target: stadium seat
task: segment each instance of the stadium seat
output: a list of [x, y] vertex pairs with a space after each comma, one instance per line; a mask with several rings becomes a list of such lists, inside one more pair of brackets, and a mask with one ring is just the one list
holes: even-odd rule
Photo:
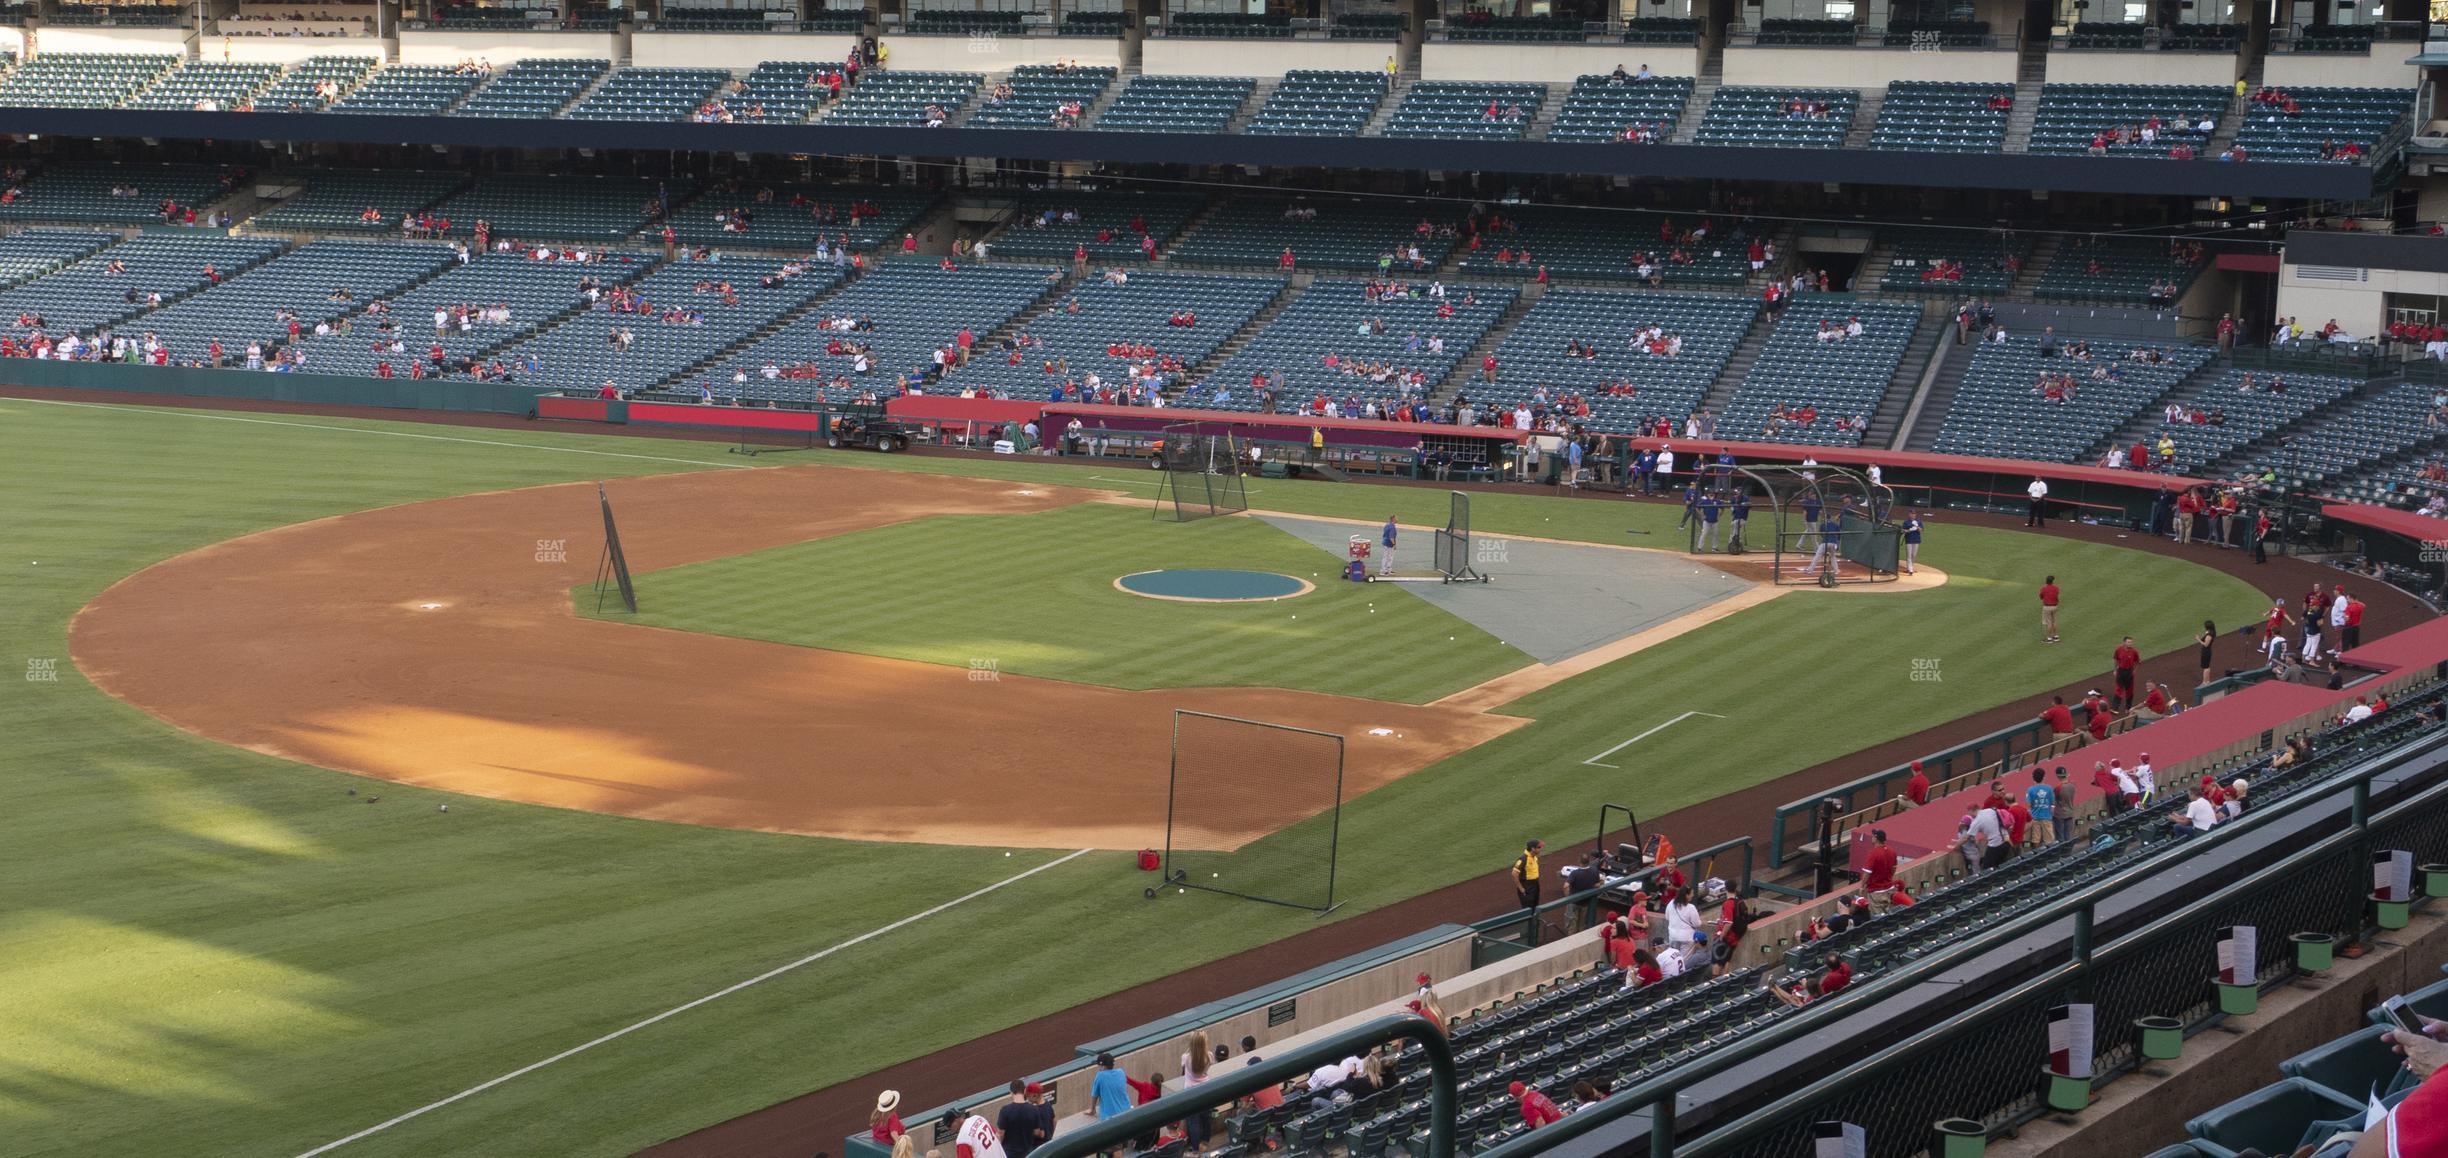
[[[545, 329], [588, 305], [580, 284], [589, 280], [604, 288], [630, 283], [653, 268], [656, 260], [643, 254], [611, 252], [599, 262], [535, 261], [525, 254], [480, 254], [405, 292], [386, 298], [387, 316], [357, 318], [350, 332], [305, 340], [309, 367], [315, 372], [373, 376], [379, 363], [391, 362], [395, 376], [407, 377], [409, 361], [425, 361], [431, 370], [430, 349], [438, 343], [445, 348], [446, 366], [457, 367]], [[454, 307], [502, 307], [508, 310], [507, 323], [472, 319], [464, 332], [452, 327], [437, 337], [431, 322], [434, 311]], [[376, 350], [377, 342], [396, 335], [405, 349], [396, 356]]]
[[181, 57], [159, 54], [95, 54], [51, 52], [24, 62], [0, 78], [0, 106], [83, 108], [115, 108], [166, 75], [181, 62]]
[[19, 195], [0, 207], [0, 221], [71, 222], [142, 224], [162, 222], [161, 205], [165, 200], [189, 209], [209, 204], [227, 194], [233, 173], [216, 166], [190, 164], [54, 165], [44, 166], [19, 184]]
[[[1770, 332], [1768, 342], [1717, 420], [1716, 433], [1723, 438], [1833, 446], [1859, 445], [1866, 422], [1877, 409], [1921, 320], [1919, 306], [1827, 295], [1795, 298]], [[1822, 321], [1842, 330], [1853, 317], [1864, 325], [1860, 337], [1828, 341], [1817, 339]], [[1815, 407], [1816, 420], [1808, 424], [1769, 421], [1778, 407]], [[1862, 420], [1849, 430], [1837, 430], [1838, 420]]]
[[2321, 157], [2323, 146], [2357, 145], [2362, 151], [2362, 160], [2369, 163], [2373, 148], [2408, 116], [2414, 93], [2404, 89], [2314, 87], [2285, 90], [2285, 97], [2293, 101], [2298, 111], [2290, 116], [2279, 106], [2249, 102], [2235, 142], [2255, 160], [2347, 160]]
[[692, 119], [697, 109], [733, 79], [728, 70], [708, 68], [629, 68], [615, 70], [603, 85], [582, 99], [564, 115], [571, 120], [672, 121]]
[[1419, 81], [1405, 95], [1384, 131], [1386, 136], [1455, 139], [1521, 139], [1539, 115], [1548, 95], [1544, 84], [1520, 83]]
[[[2207, 384], [2191, 406], [2213, 417], [2212, 424], [2163, 424], [2153, 427], [2148, 436], [2155, 444], [2163, 435], [2174, 442], [2176, 470], [2185, 473], [2198, 471], [2230, 451], [2265, 436], [2319, 408], [2329, 406], [2361, 385], [2360, 380], [2310, 375], [2258, 373], [2256, 389], [2249, 394], [2239, 390], [2245, 371], [2231, 371]], [[2284, 393], [2271, 392], [2270, 386], [2275, 379], [2284, 379]]]
[[2010, 110], [1992, 107], [1995, 100], [2012, 97], [2012, 85], [1965, 82], [1900, 80], [1889, 83], [1869, 140], [1870, 148], [1926, 152], [1997, 152], [2003, 147]]
[[[1551, 279], [1631, 281], [1638, 277], [1638, 266], [1645, 256], [1661, 283], [1739, 286], [1749, 279], [1748, 248], [1752, 236], [1744, 223], [1695, 214], [1673, 215], [1641, 211], [1599, 211], [1523, 205], [1500, 207], [1496, 214], [1503, 226], [1487, 231], [1459, 263], [1459, 271], [1473, 277], [1534, 277], [1543, 266]], [[1681, 250], [1686, 261], [1672, 260], [1675, 250]], [[1708, 236], [1685, 239], [1705, 228]]]
[[485, 79], [484, 74], [454, 67], [436, 66], [388, 65], [379, 68], [329, 108], [333, 113], [396, 116], [437, 115], [457, 104]]
[[2042, 271], [2033, 292], [2036, 298], [2135, 306], [2147, 305], [2153, 283], [2173, 283], [2179, 300], [2200, 270], [2202, 264], [2172, 251], [2168, 243], [2153, 239], [2093, 236], [2069, 240]]
[[1117, 76], [1117, 70], [1110, 67], [1031, 65], [1011, 69], [1002, 83], [1010, 91], [999, 100], [1000, 87], [989, 91], [983, 102], [966, 123], [971, 126], [1029, 128], [1062, 127], [1055, 115], [1065, 104], [1076, 104], [1083, 112], [1098, 102]]
[[1254, 79], [1142, 74], [1132, 78], [1112, 105], [1095, 117], [1089, 128], [1105, 131], [1223, 133], [1257, 86]]
[[1253, 135], [1356, 136], [1367, 125], [1388, 92], [1388, 78], [1382, 72], [1305, 70], [1289, 70], [1255, 115], [1245, 131]]
[[34, 278], [0, 294], [0, 322], [12, 322], [22, 314], [40, 315], [45, 333], [56, 335], [72, 332], [89, 335], [101, 328], [116, 325], [148, 309], [148, 296], [159, 292], [167, 304], [208, 284], [207, 266], [227, 278], [280, 252], [280, 242], [262, 238], [238, 238], [202, 233], [147, 233], [112, 245], [44, 276]]
[[686, 181], [630, 177], [570, 177], [505, 175], [484, 178], [432, 208], [435, 215], [450, 219], [453, 236], [470, 237], [479, 221], [490, 224], [494, 239], [606, 242], [626, 238], [648, 224], [658, 200], [667, 197], [675, 204], [695, 191]]
[[1711, 99], [1694, 140], [1695, 144], [1750, 147], [1831, 148], [1840, 147], [1849, 131], [1859, 100], [1858, 90], [1848, 89], [1728, 86], [1719, 89]]
[[2392, 1093], [2410, 1077], [2402, 1058], [2386, 1040], [2387, 1026], [2375, 1025], [2307, 1050], [2279, 1064], [2282, 1073], [2302, 1080], [2347, 1103], [2359, 1103], [2370, 1097]]
[[[731, 246], [811, 252], [820, 241], [862, 252], [896, 242], [942, 200], [936, 191], [908, 186], [764, 185], [746, 188], [725, 184], [707, 188], [701, 195], [676, 207], [668, 220], [678, 242], [690, 245]], [[747, 214], [746, 228], [734, 228], [733, 210]], [[853, 206], [865, 210], [853, 217]]]
[[[326, 232], [383, 232], [399, 230], [401, 217], [433, 206], [466, 183], [466, 175], [454, 172], [334, 170], [308, 170], [304, 190], [253, 216], [251, 224], [254, 229]], [[367, 208], [380, 210], [380, 219], [369, 223], [361, 218]]]
[[[736, 392], [752, 399], [808, 403], [837, 375], [849, 377], [853, 389], [891, 396], [897, 380], [920, 382], [933, 370], [932, 353], [951, 344], [965, 326], [982, 347], [987, 336], [1044, 296], [1060, 279], [1055, 267], [1006, 263], [966, 266], [948, 272], [928, 262], [888, 262], [848, 285], [816, 308], [730, 353], [704, 375], [714, 390], [727, 396]], [[856, 375], [853, 355], [826, 352], [837, 338], [868, 347], [871, 371]], [[834, 318], [864, 319], [865, 327], [844, 332], [830, 324]], [[780, 370], [813, 373], [815, 377], [763, 376], [769, 362]], [[844, 401], [840, 391], [831, 391], [827, 400]]]
[[218, 340], [232, 361], [251, 342], [261, 342], [267, 351], [288, 340], [288, 323], [294, 321], [307, 333], [319, 322], [340, 318], [439, 272], [453, 260], [452, 250], [444, 245], [331, 239], [300, 246], [169, 305], [148, 312], [131, 325], [166, 344], [174, 362], [204, 361], [211, 343]]
[[[2021, 239], [1996, 230], [1936, 229], [1895, 226], [1880, 230], [1880, 240], [1892, 244], [1886, 268], [1880, 271], [1879, 290], [1882, 295], [1921, 295], [1997, 297], [2007, 294], [2018, 266], [2029, 256], [2029, 245]], [[1941, 275], [1941, 263], [1958, 277]]]
[[2429, 423], [2438, 386], [2421, 382], [2405, 382], [2373, 396], [2328, 409], [2317, 423], [2296, 432], [2287, 445], [2266, 447], [2247, 460], [2245, 469], [2254, 474], [2267, 472], [2311, 486], [2366, 469], [2370, 465], [2448, 436], [2448, 429]]
[[[1423, 236], [1417, 228], [1429, 213], [1450, 212], [1450, 208], [1426, 207], [1397, 202], [1328, 199], [1289, 202], [1252, 198], [1232, 198], [1223, 202], [1173, 249], [1172, 261], [1227, 266], [1277, 266], [1285, 248], [1293, 251], [1298, 270], [1400, 270], [1417, 276], [1435, 268], [1449, 252], [1456, 239], [1436, 229]], [[1416, 268], [1408, 261], [1407, 248], [1416, 245], [1422, 256]], [[1295, 209], [1315, 210], [1314, 217], [1288, 215]], [[1392, 257], [1397, 251], [1406, 254], [1401, 261]]]
[[[1454, 306], [1453, 318], [1437, 318], [1438, 300], [1421, 297], [1368, 301], [1361, 282], [1320, 278], [1303, 291], [1250, 342], [1203, 376], [1195, 388], [1184, 393], [1182, 404], [1232, 410], [1262, 410], [1262, 401], [1250, 383], [1261, 371], [1284, 382], [1276, 393], [1280, 410], [1290, 411], [1318, 396], [1387, 404], [1402, 398], [1401, 388], [1359, 376], [1359, 367], [1376, 363], [1425, 376], [1420, 396], [1436, 387], [1518, 296], [1512, 287], [1452, 286], [1443, 301]], [[1432, 337], [1442, 339], [1443, 352], [1433, 352], [1424, 344]], [[1329, 370], [1323, 359], [1336, 354], [1339, 366]], [[1382, 323], [1382, 332], [1364, 332], [1372, 321]]]
[[1609, 74], [1580, 76], [1565, 97], [1546, 138], [1553, 141], [1619, 141], [1628, 128], [1650, 129], [1658, 142], [1668, 139], [1682, 116], [1693, 90], [1693, 78], [1655, 76], [1643, 81], [1617, 81]]
[[[1659, 416], [1678, 421], [1697, 410], [1756, 318], [1761, 306], [1752, 296], [1551, 289], [1511, 328], [1495, 352], [1499, 362], [1498, 380], [1490, 384], [1474, 372], [1460, 392], [1475, 403], [1502, 405], [1534, 401], [1542, 388], [1552, 397], [1578, 396], [1588, 403], [1588, 422], [1596, 429], [1617, 432], [1648, 428]], [[1682, 342], [1675, 356], [1651, 354], [1631, 346], [1631, 335], [1653, 324]], [[1567, 351], [1585, 343], [1593, 356]]]
[[257, 95], [270, 86], [282, 69], [275, 64], [196, 60], [183, 63], [123, 104], [123, 108], [142, 109], [210, 111], [253, 108]]
[[328, 81], [342, 97], [356, 88], [380, 63], [379, 58], [369, 55], [330, 55], [310, 57], [291, 66], [270, 86], [255, 97], [255, 108], [269, 112], [322, 112], [340, 98], [324, 96], [319, 87]]
[[[1034, 343], [1008, 351], [979, 350], [968, 365], [947, 376], [946, 388], [987, 390], [1001, 397], [1031, 399], [1048, 398], [1050, 389], [1094, 372], [1109, 386], [1122, 386], [1132, 359], [1109, 351], [1114, 344], [1144, 345], [1188, 368], [1199, 365], [1286, 287], [1281, 278], [1148, 271], [1131, 273], [1120, 287], [1098, 278], [1084, 279], [1019, 331]], [[1181, 310], [1195, 315], [1197, 325], [1186, 327], [1171, 324]]]
[[612, 68], [610, 61], [602, 59], [548, 59], [526, 59], [497, 72], [449, 115], [476, 118], [549, 118], [558, 114]]
[[[1931, 449], [1939, 453], [2068, 463], [2160, 400], [2216, 352], [2206, 346], [2157, 346], [2162, 362], [2137, 361], [2125, 356], [2134, 349], [2130, 339], [2099, 338], [2092, 342], [2094, 360], [2039, 357], [2037, 334], [2026, 334], [2003, 343], [1979, 342]], [[2072, 398], [2051, 402], [2037, 391], [2042, 373], [2071, 374], [2077, 380]], [[2105, 365], [2114, 376], [2104, 380], [2092, 378], [2093, 367]], [[2079, 341], [2082, 335], [2060, 334], [2061, 343]]]
[[26, 229], [0, 237], [0, 287], [11, 286], [62, 267], [119, 240], [119, 235], [105, 233], [41, 229]]
[[864, 74], [857, 84], [846, 89], [842, 100], [822, 112], [818, 119], [824, 123], [850, 125], [918, 127], [928, 125], [930, 109], [939, 110], [948, 121], [976, 93], [984, 78], [976, 72], [889, 71]]
[[[815, 267], [773, 285], [759, 284], [779, 272], [782, 262], [766, 259], [715, 263], [683, 262], [662, 266], [629, 285], [644, 307], [637, 312], [616, 312], [607, 299], [542, 332], [491, 355], [511, 368], [519, 384], [542, 390], [594, 393], [604, 381], [630, 389], [648, 389], [712, 358], [827, 292], [839, 281], [840, 272], [831, 266]], [[627, 350], [614, 349], [613, 337], [624, 329], [634, 336]], [[720, 287], [727, 283], [738, 304], [725, 304]], [[669, 320], [666, 311], [675, 311], [692, 320]]]
[[[2199, 126], [2206, 122], [2214, 125], [2233, 99], [2231, 90], [2216, 86], [2050, 83], [2043, 87], [2026, 151], [2034, 154], [2081, 155], [2091, 152], [2096, 135], [2122, 128], [2132, 135], [2124, 142], [2107, 141], [2101, 148], [2106, 155], [2165, 158], [2176, 145], [2189, 145], [2199, 154], [2207, 145], [2212, 134]], [[2147, 143], [2139, 138], [2140, 131], [2154, 118], [2160, 121]]]
[[2210, 1158], [2232, 1158], [2248, 1148], [2266, 1154], [2288, 1154], [2301, 1144], [2308, 1129], [2318, 1122], [2352, 1118], [2358, 1123], [2364, 1108], [2360, 1102], [2343, 1099], [2301, 1078], [2289, 1078], [2253, 1092], [2188, 1121], [2185, 1127]]
[[1014, 207], [1010, 225], [990, 240], [990, 253], [1002, 257], [1071, 261], [1079, 248], [1085, 246], [1093, 262], [1143, 261], [1142, 239], [1153, 239], [1160, 248], [1184, 227], [1206, 202], [1203, 194], [1122, 192], [1050, 191], [1021, 199]]

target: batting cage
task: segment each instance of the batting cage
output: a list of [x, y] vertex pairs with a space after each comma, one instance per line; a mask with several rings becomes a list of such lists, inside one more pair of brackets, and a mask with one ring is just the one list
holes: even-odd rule
[[1163, 870], [1168, 885], [1210, 891], [1323, 913], [1333, 908], [1342, 791], [1344, 743], [1341, 735], [1177, 708], [1174, 721]]
[[1891, 491], [1850, 468], [1810, 464], [1711, 465], [1701, 468], [1682, 518], [1690, 553], [1747, 556], [1774, 584], [1836, 584], [1893, 581], [1897, 576], [1903, 530], [1888, 517], [1894, 505]]
[[1159, 484], [1153, 516], [1181, 522], [1248, 510], [1238, 454], [1242, 451], [1238, 440], [1230, 434], [1201, 433], [1195, 425], [1185, 424], [1163, 428], [1153, 465], [1159, 473]]

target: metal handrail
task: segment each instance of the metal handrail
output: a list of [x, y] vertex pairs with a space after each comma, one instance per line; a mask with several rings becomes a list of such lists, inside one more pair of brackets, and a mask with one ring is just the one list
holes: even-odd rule
[[[1651, 1111], [1651, 1158], [1673, 1158], [1675, 1097], [1684, 1089], [1777, 1050], [1792, 1041], [1820, 1030], [1840, 1012], [1854, 1012], [2079, 912], [2223, 841], [2215, 832], [2140, 859], [2119, 872], [2079, 891], [2001, 922], [1890, 973], [1851, 985], [1835, 996], [1814, 1001], [1799, 1012], [1669, 1072], [1647, 1078], [1553, 1124], [1479, 1152], [1473, 1158], [1523, 1158], [1594, 1131], [1644, 1109]], [[2373, 777], [2421, 747], [2448, 741], [2448, 733], [2422, 733], [2367, 757], [2326, 791], [2296, 794], [2246, 813], [2233, 824], [2256, 829], [2270, 820], [2330, 799], [2335, 788], [2350, 785], [2359, 798]]]
[[1432, 1077], [1429, 1147], [1423, 1158], [1454, 1158], [1459, 1102], [1457, 1070], [1450, 1042], [1435, 1024], [1415, 1014], [1401, 1014], [1353, 1026], [1286, 1052], [1267, 1056], [1259, 1064], [1212, 1074], [1199, 1085], [1180, 1089], [1114, 1117], [1053, 1138], [1031, 1154], [1045, 1158], [1079, 1158], [1125, 1148], [1131, 1139], [1149, 1134], [1192, 1113], [1221, 1106], [1383, 1044], [1406, 1039], [1420, 1045], [1428, 1057]]

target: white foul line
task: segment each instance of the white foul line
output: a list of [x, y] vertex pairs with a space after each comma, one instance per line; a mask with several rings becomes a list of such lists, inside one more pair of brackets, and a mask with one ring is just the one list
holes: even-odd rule
[[335, 432], [353, 433], [402, 438], [675, 463], [724, 468], [755, 469], [751, 464], [609, 451], [375, 429], [262, 419], [150, 406], [91, 403], [64, 400], [9, 397], [0, 401], [174, 416]]
[[1083, 848], [950, 901], [860, 935], [640, 1021], [337, 1140], [304, 1152], [299, 1158], [313, 1158], [576, 1055], [705, 1004], [831, 956], [840, 951], [894, 931], [1083, 856], [1093, 850]]
[[1617, 765], [1602, 763], [1603, 759], [1635, 743], [1686, 719], [1696, 716], [1723, 719], [1722, 715], [1697, 711], [1687, 711], [1581, 762], [1587, 765], [1618, 769]]

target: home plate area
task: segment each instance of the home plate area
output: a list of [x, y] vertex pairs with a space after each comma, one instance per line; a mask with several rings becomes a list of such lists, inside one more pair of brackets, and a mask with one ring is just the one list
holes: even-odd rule
[[[1674, 619], [1747, 590], [1753, 585], [1713, 568], [1698, 566], [1668, 552], [1501, 537], [1481, 533], [1472, 540], [1473, 565], [1493, 579], [1489, 584], [1408, 583], [1385, 586], [1431, 602], [1549, 665]], [[1343, 560], [1354, 535], [1375, 536], [1375, 529], [1351, 522], [1263, 514], [1267, 522]], [[1430, 529], [1404, 527], [1397, 563], [1428, 562]]]

